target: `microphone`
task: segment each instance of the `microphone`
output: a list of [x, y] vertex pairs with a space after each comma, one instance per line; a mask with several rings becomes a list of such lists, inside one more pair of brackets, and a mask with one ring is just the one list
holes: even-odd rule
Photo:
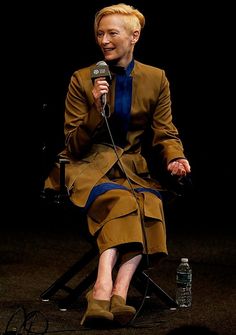
[[[107, 79], [108, 83], [110, 83], [112, 78], [110, 73], [109, 68], [106, 62], [104, 61], [100, 61], [96, 63], [96, 66], [91, 69], [91, 78], [94, 83], [95, 78], [105, 77], [106, 81]], [[105, 106], [106, 104], [106, 94], [103, 94], [101, 97], [102, 105]]]

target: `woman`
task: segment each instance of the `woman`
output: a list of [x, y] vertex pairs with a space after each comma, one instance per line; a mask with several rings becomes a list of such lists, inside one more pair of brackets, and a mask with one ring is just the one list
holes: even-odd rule
[[[104, 56], [104, 62], [99, 62], [103, 67], [109, 66], [111, 80], [99, 73], [99, 64], [78, 70], [73, 73], [69, 86], [65, 104], [65, 128], [66, 148], [63, 154], [70, 158], [71, 164], [67, 165], [66, 181], [72, 203], [86, 209], [89, 231], [96, 239], [100, 254], [97, 277], [94, 287], [87, 294], [87, 309], [80, 324], [91, 324], [94, 320], [115, 321], [124, 326], [135, 314], [135, 308], [126, 304], [129, 286], [133, 275], [144, 255], [167, 254], [165, 225], [162, 204], [158, 191], [160, 185], [149, 177], [148, 164], [142, 153], [143, 143], [146, 133], [151, 139], [152, 148], [159, 152], [167, 170], [173, 175], [184, 176], [190, 172], [190, 165], [184, 154], [183, 147], [176, 128], [172, 121], [170, 93], [168, 81], [163, 70], [136, 61], [133, 56], [134, 48], [140, 37], [141, 31], [145, 23], [145, 18], [141, 12], [126, 4], [118, 4], [103, 8], [95, 16], [94, 26], [96, 41]], [[56, 188], [55, 169], [46, 181], [45, 187]], [[115, 264], [119, 264], [117, 275], [113, 283], [113, 269]], [[94, 69], [100, 74], [91, 78]]]

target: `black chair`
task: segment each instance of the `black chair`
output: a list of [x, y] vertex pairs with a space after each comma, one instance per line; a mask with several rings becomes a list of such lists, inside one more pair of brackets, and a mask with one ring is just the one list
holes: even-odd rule
[[[98, 249], [92, 238], [87, 235], [90, 245], [90, 249], [77, 261], [73, 264], [40, 295], [42, 301], [49, 301], [60, 289], [67, 293], [66, 297], [63, 298], [57, 303], [60, 310], [64, 311], [68, 309], [95, 281], [97, 273], [97, 266], [93, 266], [89, 273], [83, 276], [80, 281], [75, 287], [71, 287], [70, 282], [74, 277], [80, 274], [84, 267], [94, 263], [94, 258], [98, 256]], [[87, 227], [85, 215], [81, 209], [71, 203], [67, 189], [65, 185], [65, 167], [70, 162], [66, 159], [59, 157], [60, 171], [60, 191], [43, 190], [41, 194], [41, 198], [45, 203], [45, 201], [51, 206], [65, 210], [75, 210], [79, 213], [81, 221], [85, 221], [83, 227]], [[177, 304], [175, 300], [156, 283], [149, 275], [147, 269], [141, 264], [136, 271], [134, 275], [131, 283], [145, 298], [149, 298], [153, 292], [168, 308], [176, 308]], [[169, 202], [178, 197], [183, 196], [186, 186], [189, 186], [190, 181], [186, 178], [178, 179], [171, 178], [171, 186], [172, 190], [165, 193], [166, 201]], [[147, 282], [147, 286], [143, 284]]]

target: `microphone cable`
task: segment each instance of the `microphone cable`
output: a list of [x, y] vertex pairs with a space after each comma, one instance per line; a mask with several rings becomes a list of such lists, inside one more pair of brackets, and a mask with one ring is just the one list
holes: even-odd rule
[[[112, 144], [115, 153], [121, 169], [124, 174], [125, 177], [128, 182], [129, 186], [138, 206], [140, 213], [141, 222], [141, 226], [143, 234], [144, 250], [147, 252], [144, 254], [146, 257], [146, 265], [148, 269], [150, 265], [150, 262], [148, 252], [148, 246], [146, 232], [145, 230], [143, 216], [138, 199], [133, 186], [130, 179], [127, 174], [118, 154], [116, 147], [111, 130], [109, 124], [108, 119], [109, 115], [110, 117], [110, 112], [106, 113], [105, 109], [107, 105], [103, 103], [102, 107], [102, 111], [101, 113], [104, 118], [106, 125]], [[126, 322], [128, 323], [123, 326], [127, 326], [132, 325], [132, 324], [141, 310], [144, 304], [145, 300], [146, 299], [149, 287], [150, 279], [148, 274], [146, 274], [147, 281], [145, 289], [142, 300], [138, 309], [137, 309], [135, 314], [130, 321]], [[105, 115], [108, 114], [108, 117]]]

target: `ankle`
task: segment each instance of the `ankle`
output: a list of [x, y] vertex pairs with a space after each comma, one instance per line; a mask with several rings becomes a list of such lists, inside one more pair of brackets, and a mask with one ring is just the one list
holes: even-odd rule
[[101, 285], [95, 284], [95, 285], [93, 289], [93, 298], [99, 300], [110, 300], [111, 296], [112, 286], [112, 284], [108, 285]]
[[119, 293], [112, 292], [111, 298], [114, 297], [119, 297], [123, 299], [126, 304], [127, 296], [127, 295]]
[[127, 287], [121, 287], [123, 286], [117, 287], [119, 286], [114, 286], [111, 294], [112, 296], [116, 295], [114, 296], [119, 296], [123, 298], [126, 302], [128, 290]]

